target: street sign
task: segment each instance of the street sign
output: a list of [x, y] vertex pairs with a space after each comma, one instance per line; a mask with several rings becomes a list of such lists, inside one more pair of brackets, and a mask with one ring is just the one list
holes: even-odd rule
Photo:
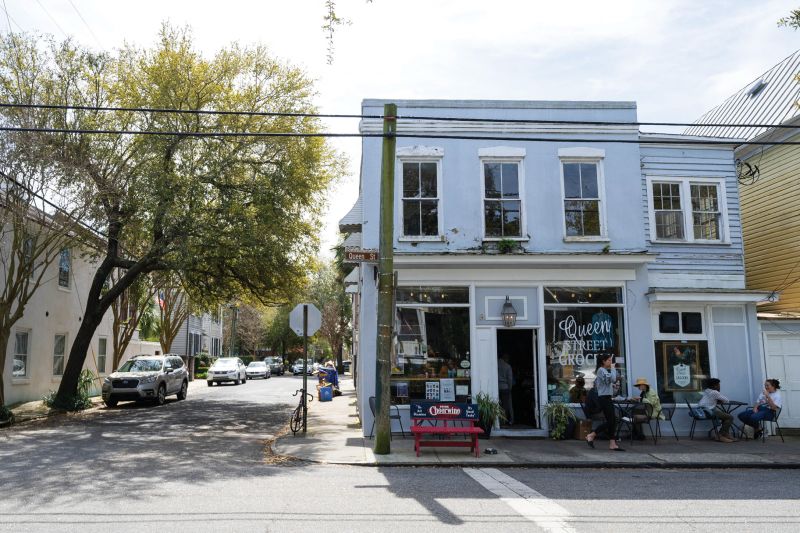
[[371, 250], [352, 249], [348, 250], [345, 250], [345, 257], [344, 261], [348, 263], [359, 263], [366, 262], [377, 263], [379, 260], [379, 254], [377, 250]]
[[312, 303], [300, 303], [291, 312], [289, 316], [290, 327], [297, 335], [302, 337], [304, 333], [303, 328], [303, 307], [307, 305], [307, 320], [306, 335], [311, 336], [318, 331], [321, 326], [321, 313]]

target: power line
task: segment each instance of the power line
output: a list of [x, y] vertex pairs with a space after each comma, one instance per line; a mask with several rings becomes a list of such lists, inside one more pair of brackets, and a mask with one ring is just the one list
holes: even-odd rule
[[42, 109], [117, 112], [132, 112], [203, 115], [240, 116], [282, 117], [305, 118], [339, 118], [362, 119], [366, 118], [383, 119], [382, 115], [334, 114], [294, 112], [270, 112], [188, 109], [152, 108], [144, 108], [101, 106], [86, 106], [43, 104], [30, 104], [0, 103], [0, 108]]
[[76, 6], [72, 0], [68, 0], [68, 1], [76, 13], [88, 30], [100, 48], [103, 48], [102, 44], [90, 26]]
[[56, 20], [50, 13], [40, 0], [36, 0], [37, 3], [58, 29], [62, 33], [66, 39], [70, 39], [68, 35], [61, 27]]
[[143, 135], [206, 138], [218, 137], [222, 138], [233, 137], [289, 138], [382, 138], [392, 136], [396, 138], [418, 138], [468, 140], [496, 140], [529, 142], [613, 143], [617, 144], [664, 145], [703, 145], [707, 146], [720, 145], [786, 145], [791, 146], [800, 145], [800, 141], [736, 141], [704, 139], [646, 139], [548, 137], [502, 136], [483, 135], [479, 136], [467, 135], [442, 135], [421, 133], [417, 134], [405, 133], [392, 134], [378, 133], [336, 133], [314, 132], [267, 132], [173, 131], [96, 129], [42, 128], [0, 126], [0, 131], [39, 133], [92, 134], [131, 135]]
[[379, 119], [392, 118], [400, 120], [412, 120], [417, 121], [432, 120], [448, 122], [474, 122], [524, 124], [559, 125], [618, 126], [663, 126], [668, 127], [691, 126], [700, 126], [734, 128], [772, 128], [795, 129], [800, 127], [796, 125], [778, 124], [720, 123], [674, 122], [610, 121], [551, 120], [547, 119], [510, 119], [453, 117], [406, 115], [399, 115], [395, 117], [386, 117], [382, 115], [310, 113], [302, 112], [269, 112], [191, 109], [91, 106], [41, 104], [0, 103], [0, 108], [44, 109], [116, 112], [130, 112], [235, 116], [295, 117], [302, 118], [337, 118], [360, 119]]

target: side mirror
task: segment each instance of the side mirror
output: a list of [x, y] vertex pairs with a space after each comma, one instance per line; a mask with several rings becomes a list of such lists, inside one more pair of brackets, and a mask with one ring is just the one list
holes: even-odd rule
[[163, 371], [167, 374], [172, 373], [173, 371], [173, 369], [171, 368], [167, 368]]

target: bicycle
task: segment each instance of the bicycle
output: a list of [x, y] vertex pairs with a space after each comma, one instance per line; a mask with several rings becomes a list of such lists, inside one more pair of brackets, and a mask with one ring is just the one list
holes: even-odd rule
[[[289, 424], [291, 431], [295, 434], [299, 431], [302, 426], [303, 412], [303, 397], [301, 396], [298, 406], [296, 407], [291, 416]], [[304, 392], [309, 398], [310, 401], [313, 401], [313, 397], [310, 393], [305, 393], [304, 389], [297, 389], [293, 395], [293, 397], [298, 395], [298, 393]]]

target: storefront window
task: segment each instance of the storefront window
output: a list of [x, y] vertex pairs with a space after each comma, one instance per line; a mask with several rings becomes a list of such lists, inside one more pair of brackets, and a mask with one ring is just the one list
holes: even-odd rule
[[658, 393], [662, 403], [674, 403], [680, 405], [687, 401], [693, 403], [699, 400], [702, 390], [703, 381], [710, 376], [708, 345], [707, 341], [655, 341], [655, 351]]
[[545, 289], [545, 327], [548, 401], [560, 401], [572, 403], [582, 402], [588, 389], [594, 385], [597, 356], [607, 353], [613, 355], [620, 379], [614, 389], [616, 394], [628, 396], [627, 383], [624, 329], [624, 311], [622, 303], [622, 292], [620, 288], [557, 287]]
[[[395, 329], [397, 336], [394, 346], [391, 383], [392, 401], [398, 404], [406, 404], [415, 401], [451, 401], [464, 402], [469, 401], [471, 368], [468, 293], [465, 288], [463, 294], [455, 294], [452, 289], [443, 290], [439, 288], [398, 289], [398, 307], [396, 313]], [[423, 299], [434, 298], [441, 300], [442, 296], [463, 299], [465, 303], [458, 305], [440, 305], [432, 306], [401, 304], [411, 298], [411, 291]], [[401, 300], [401, 292], [405, 293]]]

